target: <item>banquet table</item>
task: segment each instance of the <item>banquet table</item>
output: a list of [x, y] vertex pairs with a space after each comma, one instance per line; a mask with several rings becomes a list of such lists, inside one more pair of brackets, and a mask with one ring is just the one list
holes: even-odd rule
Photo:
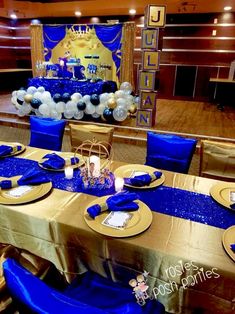
[[[165, 305], [166, 310], [170, 313], [192, 313], [196, 309], [205, 311], [199, 313], [235, 313], [235, 263], [224, 251], [221, 240], [225, 229], [154, 211], [151, 226], [145, 231], [134, 236], [123, 238], [116, 238], [103, 235], [91, 230], [84, 220], [84, 212], [90, 202], [96, 200], [98, 196], [90, 195], [85, 193], [69, 191], [69, 186], [67, 191], [55, 187], [48, 195], [31, 203], [19, 205], [0, 205], [0, 242], [24, 249], [53, 263], [69, 282], [78, 274], [90, 269], [117, 282], [121, 282], [128, 285], [129, 280], [135, 278], [138, 273], [148, 272], [148, 285], [153, 292], [153, 296]], [[210, 188], [219, 181], [183, 174], [164, 171], [165, 179], [164, 186], [205, 195], [209, 195]], [[27, 146], [25, 151], [18, 156], [9, 158], [39, 161], [48, 151]], [[113, 161], [111, 166], [113, 171], [124, 163]]]

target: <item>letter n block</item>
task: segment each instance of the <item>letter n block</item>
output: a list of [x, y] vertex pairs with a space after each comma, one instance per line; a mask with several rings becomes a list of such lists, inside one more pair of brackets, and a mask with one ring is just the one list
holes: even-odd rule
[[145, 127], [148, 128], [154, 126], [155, 120], [155, 112], [153, 110], [149, 109], [138, 109], [137, 112], [136, 122], [137, 120], [137, 126], [141, 127]]

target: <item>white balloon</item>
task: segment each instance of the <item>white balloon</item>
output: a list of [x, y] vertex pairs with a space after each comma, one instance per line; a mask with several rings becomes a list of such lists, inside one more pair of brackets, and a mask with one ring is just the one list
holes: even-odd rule
[[36, 115], [36, 116], [41, 117], [43, 117], [43, 114], [40, 113], [38, 109], [35, 109], [34, 111]]
[[96, 113], [92, 114], [92, 117], [95, 118], [99, 118], [101, 116], [99, 114], [95, 112]]
[[120, 122], [124, 121], [127, 117], [128, 115], [128, 111], [122, 107], [116, 107], [113, 111], [113, 116], [116, 121]]
[[122, 98], [126, 95], [125, 94], [123, 90], [119, 90], [115, 92], [115, 98]]
[[37, 91], [37, 92], [34, 93], [34, 98], [41, 100], [42, 94], [43, 93], [41, 93]]
[[41, 98], [41, 99], [43, 103], [47, 103], [51, 100], [51, 96], [50, 92], [46, 91], [42, 93]]
[[20, 118], [21, 117], [25, 116], [25, 114], [23, 110], [22, 109], [21, 107], [18, 111], [17, 109], [17, 114]]
[[90, 115], [94, 114], [96, 110], [94, 105], [90, 102], [88, 102], [86, 106], [85, 112], [86, 114], [90, 114]]
[[39, 112], [44, 116], [49, 116], [50, 112], [49, 106], [46, 104], [44, 103], [40, 105], [39, 108]]
[[56, 110], [56, 104], [52, 99], [47, 103], [51, 111], [54, 110]]
[[59, 113], [63, 113], [65, 110], [65, 103], [63, 102], [59, 102], [55, 104], [57, 105], [55, 107], [57, 112]]
[[70, 119], [73, 118], [74, 114], [74, 111], [70, 110], [65, 110], [64, 112], [64, 116], [66, 119]]
[[71, 95], [71, 100], [76, 102], [82, 98], [82, 95], [79, 93], [75, 93]]
[[29, 86], [31, 87], [28, 87], [27, 92], [29, 94], [34, 94], [37, 90], [37, 88], [33, 86]]
[[82, 111], [78, 110], [74, 115], [74, 118], [77, 120], [81, 120], [84, 116], [84, 111]]
[[57, 120], [60, 120], [62, 117], [61, 113], [59, 113], [55, 110], [52, 110], [50, 114], [50, 117]]
[[26, 95], [26, 91], [24, 90], [18, 90], [17, 93], [17, 98], [22, 97], [22, 98]]
[[100, 115], [102, 115], [104, 110], [106, 107], [106, 105], [101, 103], [99, 105], [95, 107], [95, 112]]
[[41, 93], [43, 93], [45, 90], [46, 89], [42, 86], [41, 86], [37, 88], [37, 91]]
[[73, 110], [73, 111], [77, 110], [77, 103], [74, 101], [68, 101], [65, 106], [66, 110]]
[[12, 92], [12, 97], [17, 97], [17, 91], [16, 90]]
[[100, 103], [102, 103], [106, 102], [109, 98], [109, 94], [108, 93], [104, 93], [99, 96]]
[[116, 100], [117, 106], [117, 107], [120, 106], [125, 107], [126, 105], [126, 100], [123, 98], [119, 98]]
[[26, 115], [30, 113], [32, 109], [30, 105], [24, 102], [22, 106], [22, 110]]
[[18, 105], [16, 96], [13, 96], [11, 99], [11, 103], [16, 106]]
[[86, 104], [90, 102], [90, 95], [85, 95], [86, 96], [83, 96], [82, 100], [84, 100], [82, 101], [86, 103]]
[[120, 90], [124, 90], [122, 91], [130, 93], [132, 92], [132, 85], [128, 82], [123, 82], [120, 86]]

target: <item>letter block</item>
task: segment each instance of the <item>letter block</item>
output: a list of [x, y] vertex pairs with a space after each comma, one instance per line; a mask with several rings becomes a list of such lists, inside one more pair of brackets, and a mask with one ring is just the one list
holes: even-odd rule
[[151, 29], [144, 28], [141, 32], [141, 49], [150, 49], [157, 50], [158, 48], [159, 30], [160, 29]]
[[160, 56], [159, 51], [143, 51], [142, 56], [142, 69], [145, 70], [155, 70], [155, 71], [159, 70]]
[[154, 126], [155, 120], [155, 112], [153, 110], [149, 109], [138, 109], [136, 118], [137, 126], [144, 127], [150, 127]]
[[155, 86], [155, 83], [156, 71], [149, 71], [147, 72], [143, 71], [139, 71], [139, 89], [142, 90], [154, 90]]
[[146, 27], [155, 28], [163, 27], [165, 26], [166, 16], [166, 6], [154, 5], [149, 5], [146, 7], [145, 16], [145, 25]]
[[151, 109], [155, 112], [156, 112], [157, 94], [156, 90], [155, 92], [141, 91], [140, 100], [140, 109]]

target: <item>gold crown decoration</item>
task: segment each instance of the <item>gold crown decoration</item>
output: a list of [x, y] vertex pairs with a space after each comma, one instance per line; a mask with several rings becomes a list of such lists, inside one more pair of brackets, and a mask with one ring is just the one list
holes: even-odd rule
[[68, 28], [67, 33], [72, 41], [82, 39], [84, 39], [88, 41], [90, 40], [95, 30], [90, 28], [88, 25], [82, 24], [84, 25], [80, 24], [82, 25], [73, 25], [69, 30]]

